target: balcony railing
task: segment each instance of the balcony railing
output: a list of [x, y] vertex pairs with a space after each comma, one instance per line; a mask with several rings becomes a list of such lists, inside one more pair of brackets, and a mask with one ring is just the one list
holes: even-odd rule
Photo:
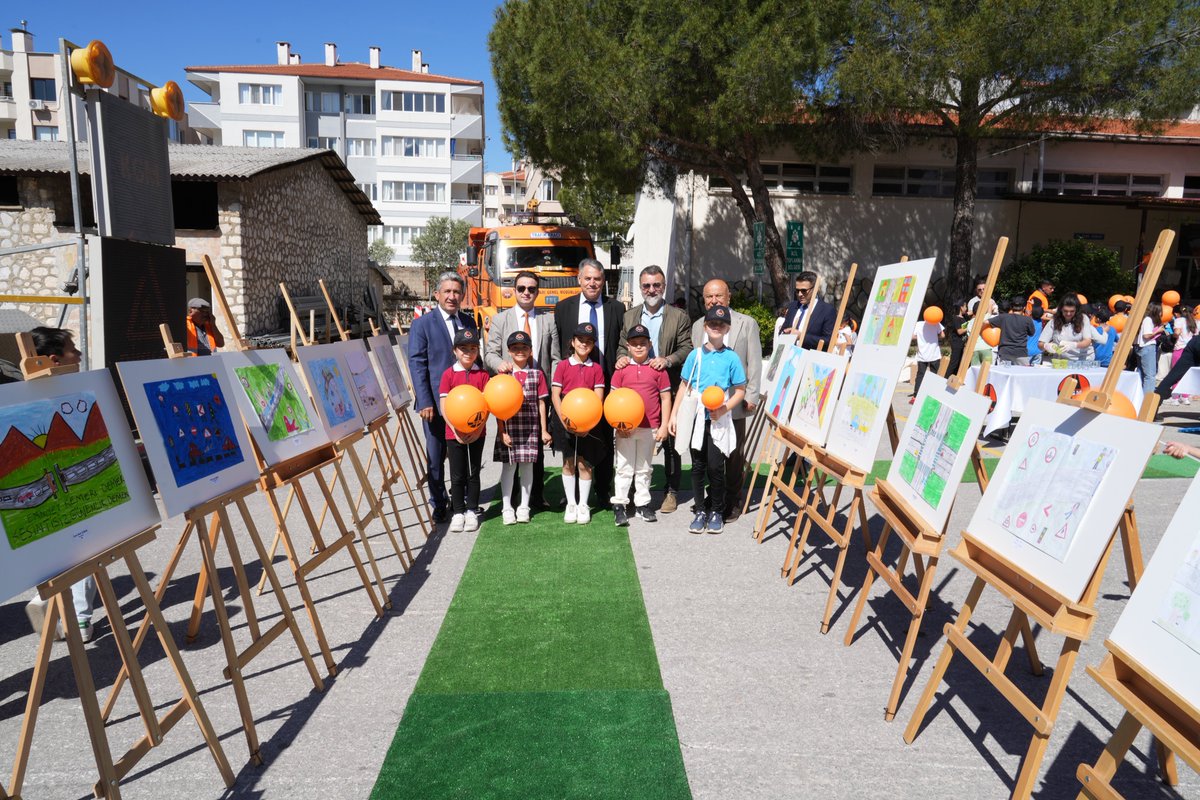
[[453, 154], [452, 159], [458, 161], [481, 161], [483, 157], [482, 155], [474, 154]]
[[481, 205], [481, 201], [477, 199], [468, 199], [455, 198], [451, 199], [451, 205], [466, 205], [477, 206]]

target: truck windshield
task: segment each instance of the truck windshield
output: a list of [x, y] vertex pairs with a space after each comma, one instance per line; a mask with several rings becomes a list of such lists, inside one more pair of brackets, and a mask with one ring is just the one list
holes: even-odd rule
[[550, 267], [577, 268], [581, 260], [590, 256], [588, 248], [584, 246], [545, 245], [547, 246], [536, 246], [509, 247], [502, 251], [500, 262], [504, 271]]

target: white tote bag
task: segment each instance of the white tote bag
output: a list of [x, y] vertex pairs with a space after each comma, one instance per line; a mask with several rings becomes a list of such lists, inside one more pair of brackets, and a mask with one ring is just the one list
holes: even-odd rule
[[694, 387], [694, 380], [699, 370], [702, 360], [703, 344], [701, 344], [691, 373], [687, 380], [686, 388], [683, 388], [678, 399], [678, 411], [676, 417], [676, 433], [674, 443], [675, 448], [680, 457], [688, 455], [694, 427], [698, 413], [698, 395]]

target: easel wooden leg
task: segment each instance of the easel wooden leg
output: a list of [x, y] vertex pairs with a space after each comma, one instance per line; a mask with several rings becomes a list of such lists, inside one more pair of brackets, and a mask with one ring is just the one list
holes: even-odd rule
[[[885, 521], [884, 526], [879, 539], [872, 550], [868, 552], [867, 561], [867, 571], [859, 598], [855, 605], [843, 643], [849, 647], [853, 642], [854, 637], [878, 572], [882, 573], [884, 569], [882, 560], [886, 544], [892, 532], [892, 526]], [[898, 578], [902, 580], [903, 572], [903, 562], [897, 568]], [[904, 552], [907, 553], [907, 547]]]
[[12, 797], [20, 797], [44, 687], [60, 617], [58, 603], [52, 600], [48, 604], [46, 615], [41, 633], [29, 691], [9, 787]]
[[[394, 549], [403, 571], [407, 572], [412, 561], [412, 554], [405, 537], [405, 546], [401, 548], [383, 511], [381, 495], [371, 489], [367, 470], [363, 465], [354, 447], [350, 444], [347, 448], [351, 463], [361, 488], [360, 499], [365, 495], [374, 518], [379, 520]], [[386, 472], [381, 472], [381, 481], [382, 491], [391, 491], [387, 487]], [[349, 504], [351, 501], [349, 488], [343, 479], [342, 483], [344, 495]], [[385, 605], [390, 606], [390, 600], [384, 593]], [[358, 502], [354, 502], [354, 508], [357, 513]], [[396, 510], [396, 518], [399, 523], [399, 514]], [[379, 461], [382, 471], [383, 467], [382, 460]], [[395, 504], [393, 497], [392, 504], [395, 511]], [[382, 591], [382, 582], [380, 578], [380, 586]], [[403, 537], [402, 525], [400, 529]]]
[[1126, 508], [1122, 515], [1119, 526], [1124, 559], [1127, 572], [1127, 577], [1131, 592], [1140, 580], [1144, 567], [1144, 561], [1141, 550], [1139, 532], [1134, 508], [1131, 503]]
[[154, 707], [141, 670], [134, 668], [137, 656], [130, 640], [128, 630], [121, 615], [120, 603], [105, 569], [95, 572], [97, 588], [110, 622], [110, 626], [119, 653], [129, 675], [129, 680], [146, 733], [152, 745], [156, 746], [162, 742], [162, 735]]
[[[755, 540], [761, 544], [765, 538], [765, 532], [769, 523], [770, 513], [778, 497], [778, 487], [776, 480], [781, 479], [786, 461], [776, 456], [774, 443], [772, 443], [771, 466], [763, 491], [763, 495], [755, 522]], [[796, 476], [799, 471], [795, 470], [791, 477], [789, 487], [794, 490]]]
[[796, 513], [796, 517], [781, 573], [790, 585], [794, 584], [796, 571], [802, 558], [811, 524], [811, 520], [807, 511], [809, 505], [820, 502], [828, 476], [814, 469], [810, 473]]
[[[202, 569], [199, 573], [193, 601], [193, 606], [185, 641], [190, 644], [195, 641], [199, 631], [205, 596], [208, 588], [208, 571]], [[219, 533], [216, 513], [214, 512], [208, 522], [208, 529], [210, 533], [210, 547], [215, 548]]]
[[1077, 795], [1077, 800], [1096, 800], [1118, 796], [1111, 788], [1109, 783], [1143, 726], [1132, 713], [1126, 711], [1096, 763], [1092, 767], [1081, 763], [1076, 774], [1083, 787], [1082, 791]]
[[[900, 701], [900, 696], [904, 682], [909, 670], [913, 651], [927, 605], [938, 558], [931, 556], [923, 572], [916, 604], [903, 647], [885, 710], [885, 721], [891, 722], [894, 718]], [[914, 558], [915, 563], [920, 563], [919, 559]], [[899, 566], [902, 573], [903, 564]]]
[[[748, 512], [757, 478], [763, 464], [771, 462], [771, 455], [774, 451], [774, 437], [762, 439], [759, 445], [757, 455], [752, 462], [753, 465], [749, 484], [746, 491], [746, 496], [741, 513], [743, 516]], [[770, 482], [770, 475], [769, 475], [763, 487], [769, 486]], [[775, 473], [772, 467], [771, 474]], [[747, 436], [752, 439], [752, 434]]]
[[1037, 717], [1033, 722], [1035, 726], [1035, 733], [1022, 764], [1013, 793], [1013, 798], [1023, 800], [1030, 797], [1049, 741], [1051, 728], [1061, 705], [1073, 668], [1081, 644], [1080, 640], [1067, 637], [1065, 641], [1041, 710], [1041, 720], [1045, 721], [1045, 730], [1039, 728]]
[[[863, 495], [860, 489], [855, 489], [849, 510], [846, 516], [846, 527], [843, 533], [842, 541], [838, 543], [839, 551], [831, 581], [820, 629], [822, 634], [828, 633], [831, 619], [838, 594], [838, 589], [841, 584], [841, 577], [844, 567], [854, 526], [855, 518], [858, 514], [860, 505], [864, 503]], [[831, 504], [831, 512], [837, 507]], [[839, 484], [838, 489], [839, 493], [843, 485]]]
[[[355, 525], [357, 536], [363, 547], [374, 574], [379, 592], [379, 599], [377, 599], [371, 587], [370, 582], [356, 551], [350, 542], [349, 551], [378, 616], [383, 616], [383, 608], [390, 608], [391, 602], [383, 583], [382, 576], [373, 554], [369, 540], [361, 526]], [[321, 470], [316, 470], [315, 476], [325, 502], [338, 530], [345, 537], [349, 532], [333, 500], [329, 486]], [[346, 485], [345, 477], [341, 469], [340, 461], [333, 462], [336, 476]], [[302, 508], [307, 505], [305, 498], [301, 497]]]

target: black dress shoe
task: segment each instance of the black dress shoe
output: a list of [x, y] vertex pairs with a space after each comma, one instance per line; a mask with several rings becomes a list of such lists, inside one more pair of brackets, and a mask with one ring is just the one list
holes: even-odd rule
[[447, 509], [443, 507], [444, 508], [435, 508], [432, 513], [433, 522], [438, 523], [442, 523], [447, 522], [449, 518], [449, 514]]

